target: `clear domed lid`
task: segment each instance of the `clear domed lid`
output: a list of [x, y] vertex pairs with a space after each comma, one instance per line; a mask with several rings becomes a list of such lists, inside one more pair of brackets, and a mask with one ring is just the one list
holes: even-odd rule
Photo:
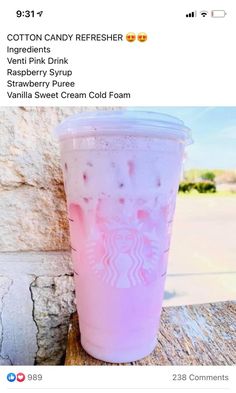
[[63, 122], [58, 125], [54, 131], [59, 140], [78, 137], [79, 136], [121, 135], [138, 136], [145, 136], [158, 137], [170, 139], [175, 139], [185, 144], [191, 144], [192, 140], [189, 128], [185, 126], [184, 122], [177, 118], [155, 111], [155, 108], [136, 108], [126, 108], [124, 109], [88, 111], [78, 113], [72, 116], [66, 118]]

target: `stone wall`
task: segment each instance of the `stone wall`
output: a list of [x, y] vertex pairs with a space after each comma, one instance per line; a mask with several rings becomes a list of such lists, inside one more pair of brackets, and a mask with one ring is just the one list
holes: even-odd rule
[[60, 165], [58, 144], [51, 133], [53, 129], [63, 118], [79, 111], [92, 110], [96, 108], [68, 107], [9, 107], [0, 109], [0, 296], [0, 364], [62, 364], [64, 354], [69, 316], [75, 309], [73, 281], [73, 275], [69, 250], [69, 238], [64, 189]]

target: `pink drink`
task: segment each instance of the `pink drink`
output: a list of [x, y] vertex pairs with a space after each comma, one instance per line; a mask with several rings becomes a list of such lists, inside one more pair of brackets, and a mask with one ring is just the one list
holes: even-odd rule
[[147, 356], [155, 347], [163, 296], [172, 223], [185, 143], [188, 137], [187, 131], [182, 122], [167, 116], [154, 113], [126, 110], [112, 112], [84, 113], [68, 119], [58, 127], [61, 149], [61, 153], [70, 224], [71, 244], [75, 275], [77, 305], [82, 345], [87, 352], [96, 358], [111, 362], [128, 362]]

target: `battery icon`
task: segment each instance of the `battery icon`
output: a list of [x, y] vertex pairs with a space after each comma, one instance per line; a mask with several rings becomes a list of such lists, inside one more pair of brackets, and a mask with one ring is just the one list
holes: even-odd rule
[[211, 13], [211, 17], [218, 18], [224, 18], [226, 15], [226, 11], [224, 10], [212, 10]]

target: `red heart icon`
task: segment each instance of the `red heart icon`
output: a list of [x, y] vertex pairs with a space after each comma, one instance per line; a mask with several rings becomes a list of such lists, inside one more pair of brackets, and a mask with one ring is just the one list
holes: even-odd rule
[[25, 375], [24, 374], [20, 372], [20, 373], [17, 374], [17, 381], [19, 382], [23, 382], [25, 379]]

